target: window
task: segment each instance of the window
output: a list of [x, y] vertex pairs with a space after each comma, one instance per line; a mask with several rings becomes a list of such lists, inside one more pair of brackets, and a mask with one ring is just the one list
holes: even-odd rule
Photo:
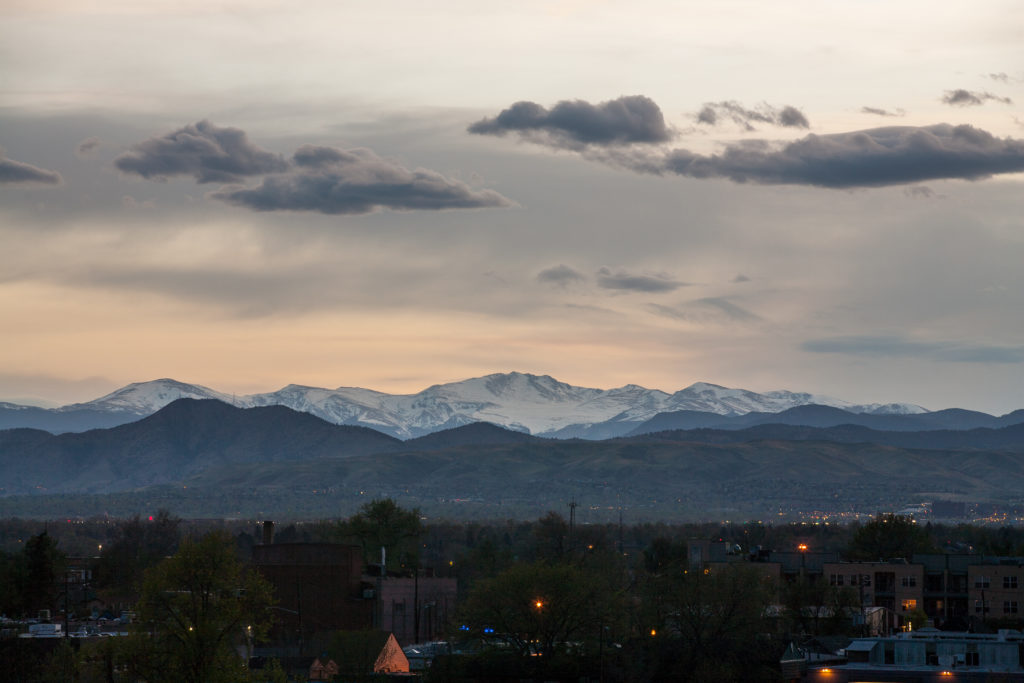
[[1003, 612], [1007, 614], [1014, 614], [1018, 613], [1018, 601], [1004, 601], [1003, 606]]
[[840, 574], [830, 574], [830, 585], [835, 586], [844, 586], [844, 575]]
[[984, 603], [980, 600], [975, 600], [975, 612], [980, 614], [984, 611], [985, 613], [989, 612], [989, 601], [984, 601]]
[[990, 588], [990, 581], [989, 577], [985, 576], [976, 576], [974, 586], [976, 588]]
[[1018, 588], [1018, 577], [1015, 575], [1011, 576], [1003, 576], [1003, 589], [1014, 589]]
[[903, 612], [904, 611], [910, 611], [915, 610], [918, 602], [914, 599], [906, 599], [901, 602]]
[[912, 576], [902, 576], [902, 587], [912, 587], [916, 586], [916, 577]]
[[965, 652], [965, 665], [970, 666], [979, 666], [979, 653], [976, 651], [972, 652]]

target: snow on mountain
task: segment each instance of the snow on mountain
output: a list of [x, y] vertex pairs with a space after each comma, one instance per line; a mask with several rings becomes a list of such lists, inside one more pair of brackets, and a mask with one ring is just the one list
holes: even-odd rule
[[224, 394], [199, 385], [188, 384], [169, 379], [161, 379], [152, 381], [130, 384], [102, 397], [88, 402], [68, 405], [57, 409], [62, 412], [84, 409], [113, 412], [126, 412], [142, 415], [148, 415], [181, 398], [208, 399], [215, 399], [230, 403], [232, 399], [230, 395]]
[[911, 415], [931, 412], [919, 405], [902, 403], [890, 403], [884, 404], [876, 403], [868, 404], [852, 405], [846, 408], [850, 412], [880, 415]]
[[778, 412], [800, 405], [821, 404], [858, 412], [882, 414], [909, 414], [927, 411], [917, 406], [902, 404], [875, 404], [859, 406], [828, 397], [784, 391], [760, 393], [700, 382], [673, 394], [634, 385], [605, 390], [572, 386], [545, 375], [510, 372], [432, 386], [416, 394], [394, 395], [355, 387], [323, 388], [289, 385], [275, 392], [234, 397], [197, 385], [186, 384], [167, 379], [132, 384], [96, 400], [64, 407], [59, 410], [86, 409], [150, 414], [179, 398], [214, 398], [242, 407], [281, 405], [312, 414], [333, 423], [368, 426], [405, 439], [474, 422], [489, 422], [510, 429], [543, 435], [571, 426], [590, 426], [609, 421], [641, 423], [664, 411], [691, 410], [734, 416], [751, 412]]
[[780, 412], [800, 405], [817, 404], [846, 409], [849, 403], [828, 397], [805, 393], [797, 393], [786, 391], [772, 391], [761, 394], [746, 390], [729, 388], [702, 382], [698, 382], [670, 396], [671, 410], [694, 410], [725, 415], [738, 415], [753, 412]]

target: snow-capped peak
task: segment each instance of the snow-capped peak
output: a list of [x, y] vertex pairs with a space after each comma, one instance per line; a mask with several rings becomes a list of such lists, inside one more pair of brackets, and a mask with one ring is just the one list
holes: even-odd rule
[[231, 402], [231, 397], [202, 386], [184, 383], [171, 379], [166, 378], [147, 382], [133, 383], [92, 401], [64, 406], [58, 410], [64, 411], [86, 409], [115, 412], [127, 412], [143, 415], [148, 415], [181, 398], [214, 399]]
[[434, 385], [415, 394], [395, 395], [356, 387], [322, 388], [290, 384], [275, 392], [235, 397], [203, 387], [167, 379], [131, 384], [94, 401], [67, 406], [59, 410], [86, 409], [147, 415], [180, 398], [213, 398], [242, 407], [281, 405], [312, 414], [334, 423], [365, 425], [405, 438], [474, 422], [488, 422], [509, 428], [539, 434], [606, 422], [639, 423], [663, 412], [686, 410], [736, 415], [752, 412], [778, 412], [801, 405], [821, 404], [858, 412], [909, 414], [926, 411], [918, 406], [899, 404], [874, 404], [862, 406], [814, 394], [777, 391], [762, 393], [699, 382], [673, 394], [632, 384], [608, 390], [573, 386], [546, 375], [511, 372]]

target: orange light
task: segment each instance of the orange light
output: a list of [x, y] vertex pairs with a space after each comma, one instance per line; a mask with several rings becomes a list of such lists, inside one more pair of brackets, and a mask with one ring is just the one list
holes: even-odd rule
[[535, 603], [535, 607], [538, 609], [542, 608], [544, 604], [542, 600], [536, 600]]
[[653, 637], [657, 635], [656, 629], [651, 629], [650, 634]]
[[805, 552], [808, 550], [808, 546], [806, 544], [802, 543], [798, 545], [798, 550], [801, 552]]
[[941, 671], [940, 676], [946, 677], [950, 677], [954, 674], [950, 671]]
[[821, 673], [829, 674], [832, 673], [832, 670], [828, 668], [824, 668], [820, 670], [820, 674]]

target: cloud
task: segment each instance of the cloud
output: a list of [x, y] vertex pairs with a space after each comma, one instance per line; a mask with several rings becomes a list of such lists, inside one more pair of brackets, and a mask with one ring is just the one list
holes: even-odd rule
[[1007, 97], [1002, 97], [986, 92], [969, 91], [964, 89], [958, 89], [954, 90], [947, 90], [941, 100], [942, 102], [953, 106], [978, 106], [989, 100], [996, 101], [1006, 104], [1012, 104], [1012, 100]]
[[102, 142], [100, 138], [94, 136], [82, 140], [76, 147], [76, 155], [80, 157], [85, 157], [91, 155], [94, 151], [98, 149]]
[[1004, 364], [1009, 363], [1024, 363], [1024, 347], [1003, 347], [997, 346], [965, 344], [954, 342], [930, 342], [912, 341], [896, 336], [848, 336], [825, 339], [813, 340], [802, 343], [801, 348], [806, 351], [817, 353], [836, 353], [863, 356], [905, 358], [922, 358], [936, 361]]
[[1004, 72], [997, 73], [989, 73], [988, 76], [992, 80], [1004, 83], [1009, 83], [1010, 77]]
[[750, 282], [751, 278], [741, 273], [735, 276], [732, 280], [733, 283], [741, 283]]
[[714, 126], [721, 122], [723, 118], [727, 118], [748, 131], [756, 130], [752, 123], [760, 123], [783, 127], [809, 128], [810, 124], [805, 115], [795, 107], [788, 105], [776, 107], [763, 102], [754, 109], [747, 108], [735, 101], [723, 101], [716, 103], [705, 103], [695, 118], [698, 123]]
[[251, 143], [245, 132], [236, 128], [220, 127], [204, 119], [162, 136], [153, 137], [133, 145], [129, 151], [115, 159], [114, 165], [124, 173], [136, 174], [147, 179], [164, 180], [173, 176], [192, 176], [199, 184], [216, 182], [225, 183], [239, 182], [246, 177], [281, 172], [287, 169], [287, 163], [281, 156], [265, 150]]
[[922, 185], [915, 185], [904, 189], [904, 195], [911, 198], [918, 199], [944, 198], [944, 195], [935, 193], [930, 187]]
[[585, 276], [572, 268], [563, 264], [547, 268], [539, 272], [536, 277], [537, 281], [545, 284], [549, 284], [564, 288], [565, 287], [576, 282], [581, 282], [587, 280]]
[[623, 164], [639, 172], [670, 173], [697, 178], [723, 178], [742, 183], [807, 185], [834, 188], [875, 187], [914, 183], [927, 180], [956, 178], [974, 180], [997, 174], [1024, 171], [1024, 141], [1009, 138], [1000, 139], [983, 130], [966, 125], [939, 124], [925, 127], [885, 127], [847, 133], [808, 136], [781, 146], [760, 142], [730, 145], [723, 153], [707, 156], [681, 150], [670, 151], [660, 160], [644, 158], [641, 164], [629, 165], [629, 160], [611, 159], [611, 163]]
[[894, 111], [873, 107], [865, 106], [860, 109], [861, 113], [862, 113], [886, 117], [901, 117], [905, 115], [905, 111], [902, 109], [898, 109]]
[[513, 206], [512, 201], [492, 190], [477, 190], [462, 182], [449, 179], [435, 171], [421, 168], [410, 170], [393, 161], [381, 158], [369, 149], [344, 150], [307, 145], [300, 148], [293, 157], [294, 167], [286, 173], [267, 176], [255, 187], [225, 186], [209, 196], [228, 203], [257, 211], [307, 211], [328, 214], [363, 214], [384, 208], [402, 211]]
[[501, 136], [512, 131], [528, 139], [561, 148], [578, 149], [591, 145], [604, 146], [661, 143], [670, 140], [673, 136], [658, 105], [648, 97], [638, 95], [621, 97], [594, 105], [584, 100], [560, 101], [549, 110], [534, 102], [520, 101], [499, 113], [496, 117], [483, 119], [467, 127], [470, 133]]
[[677, 281], [668, 276], [660, 274], [654, 275], [639, 275], [631, 274], [623, 270], [613, 271], [606, 267], [601, 267], [597, 273], [597, 282], [599, 287], [612, 290], [654, 293], [669, 292], [688, 285], [688, 283]]
[[[552, 113], [561, 106], [569, 104], [594, 112], [610, 104], [560, 103], [550, 112], [536, 104], [520, 102], [493, 119], [486, 119], [471, 126], [470, 132], [499, 135], [511, 130], [546, 133], [532, 140], [554, 147], [576, 149], [584, 158], [640, 173], [660, 175], [673, 174], [696, 178], [723, 178], [742, 183], [805, 185], [832, 188], [884, 187], [940, 179], [982, 179], [996, 174], [1024, 172], [1024, 141], [1011, 138], [1001, 139], [971, 125], [891, 126], [851, 132], [807, 136], [791, 142], [748, 140], [726, 146], [722, 152], [708, 156], [682, 149], [615, 146], [627, 138], [612, 136], [613, 127], [598, 127], [606, 134], [587, 137], [588, 145], [575, 130], [557, 128], [550, 121]], [[795, 113], [785, 114], [787, 108], [747, 110], [732, 102], [707, 104], [697, 117], [713, 123], [722, 111], [742, 121], [768, 119], [780, 125], [800, 125]], [[644, 97], [616, 99], [641, 101], [658, 113], [658, 121], [663, 125], [657, 105]], [[665, 141], [667, 135], [653, 135], [648, 141]]]
[[680, 306], [675, 307], [656, 304], [649, 304], [648, 309], [657, 315], [681, 321], [699, 323], [719, 323], [724, 322], [733, 323], [737, 322], [744, 323], [762, 321], [761, 317], [735, 304], [723, 297], [708, 297], [694, 300]]
[[57, 172], [44, 169], [22, 162], [7, 158], [4, 150], [0, 147], [0, 184], [27, 184], [58, 185], [63, 182], [61, 175]]

